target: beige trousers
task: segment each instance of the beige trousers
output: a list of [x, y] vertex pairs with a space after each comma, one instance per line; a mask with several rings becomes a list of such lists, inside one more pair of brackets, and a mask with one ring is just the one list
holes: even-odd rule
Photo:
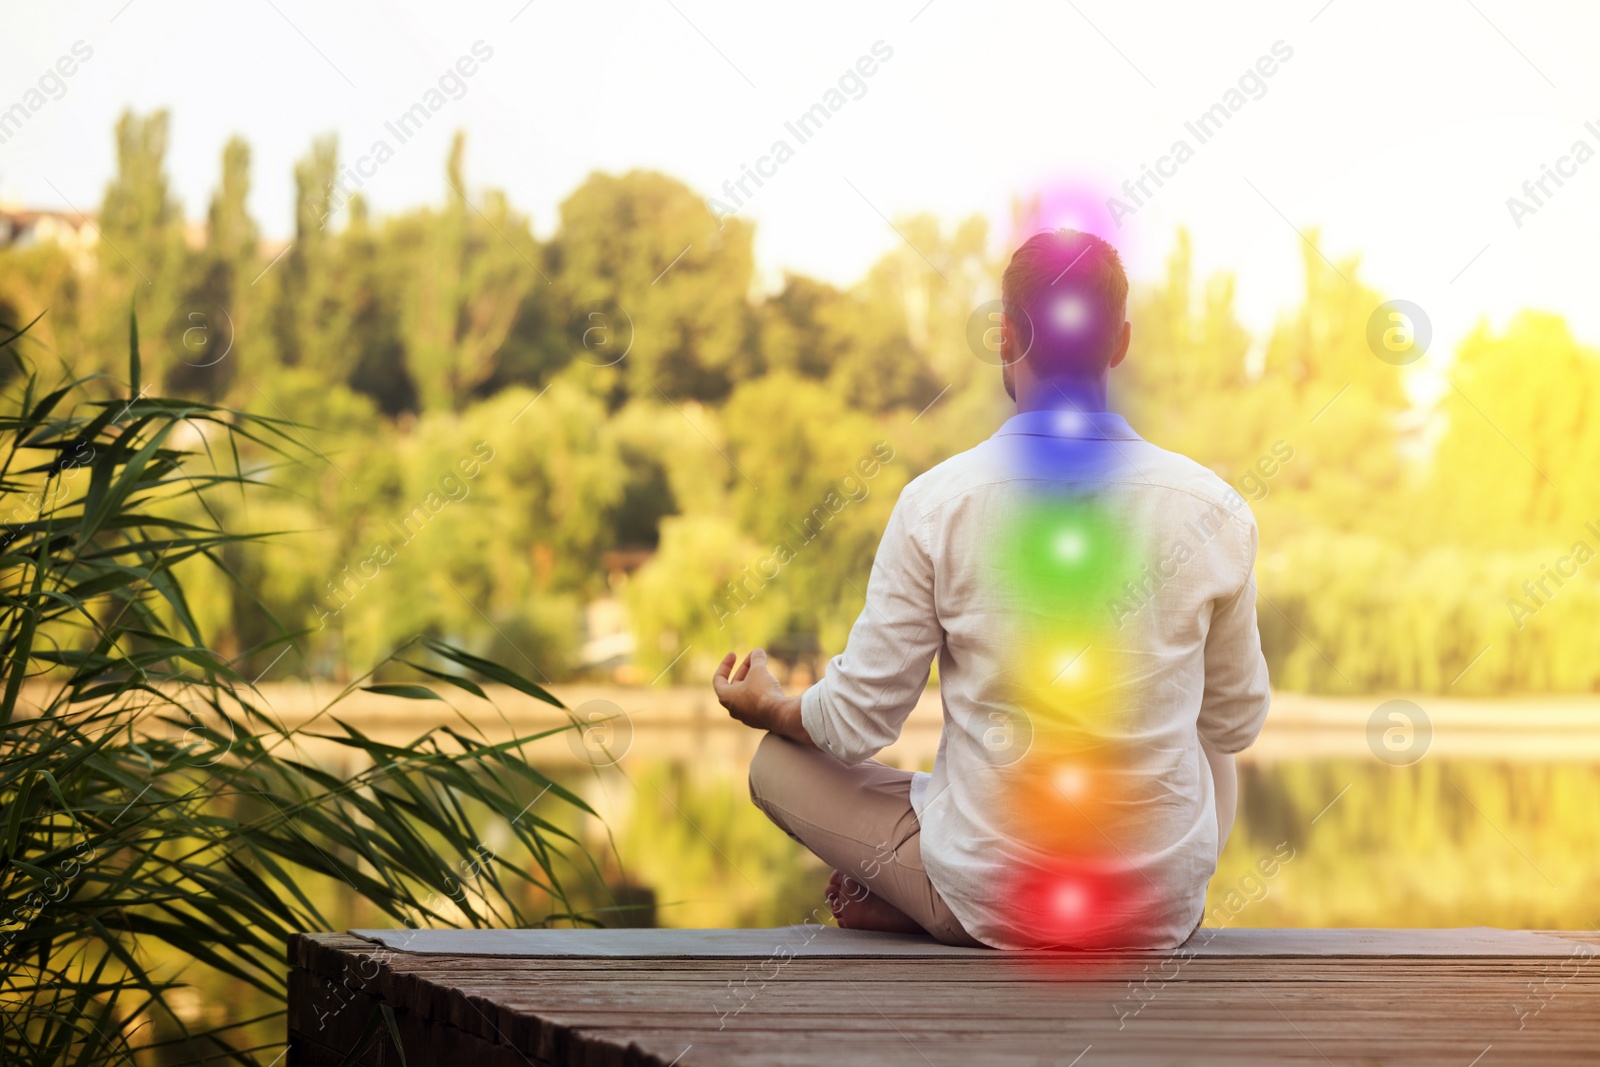
[[908, 798], [913, 774], [870, 760], [849, 768], [826, 753], [770, 733], [763, 738], [752, 761], [749, 780], [752, 802], [785, 832], [825, 862], [848, 875], [914, 920], [938, 940], [946, 944], [983, 947], [960, 926], [924, 870], [920, 850], [920, 824]]

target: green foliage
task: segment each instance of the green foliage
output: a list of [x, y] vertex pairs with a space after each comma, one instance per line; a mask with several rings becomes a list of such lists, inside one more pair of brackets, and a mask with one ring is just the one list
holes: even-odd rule
[[[251, 1047], [265, 1024], [238, 1010], [215, 1025], [197, 1024], [184, 996], [198, 982], [232, 981], [271, 1019], [285, 999], [282, 947], [291, 932], [337, 926], [321, 904], [329, 886], [394, 922], [515, 926], [591, 921], [574, 912], [565, 886], [595, 873], [555, 812], [593, 813], [585, 802], [525, 760], [526, 738], [490, 744], [465, 716], [400, 746], [381, 743], [339, 720], [339, 703], [367, 679], [358, 677], [299, 728], [286, 728], [254, 687], [243, 661], [305, 653], [297, 635], [277, 630], [259, 646], [228, 657], [212, 646], [187, 578], [203, 568], [236, 582], [233, 561], [264, 535], [223, 519], [270, 488], [273, 461], [301, 462], [306, 430], [283, 419], [143, 393], [135, 329], [129, 389], [117, 396], [102, 377], [70, 379], [50, 388], [5, 345], [20, 372], [0, 407], [0, 492], [10, 507], [0, 539], [0, 978], [0, 1049], [7, 1062], [60, 1063], [269, 1061], [274, 1044]], [[481, 697], [475, 674], [561, 707], [543, 688], [520, 673], [426, 637], [406, 644], [380, 667], [414, 662], [413, 681], [366, 686], [390, 698], [440, 700], [429, 680]], [[349, 774], [329, 770], [329, 749], [346, 752]]]
[[1481, 542], [1498, 547], [1524, 546], [1528, 529], [1550, 531], [1553, 546], [1570, 547], [1572, 540], [1587, 536], [1597, 549], [1600, 543], [1582, 527], [1600, 519], [1600, 510], [1593, 489], [1600, 460], [1600, 423], [1593, 415], [1600, 406], [1600, 353], [1577, 342], [1562, 319], [1551, 314], [1528, 312], [1515, 318], [1499, 337], [1483, 325], [1463, 342], [1442, 407], [1447, 427], [1435, 455], [1435, 466], [1443, 475], [1433, 502], [1450, 529], [1471, 525]]
[[689, 646], [721, 650], [746, 647], [784, 631], [788, 606], [781, 589], [752, 599], [749, 605], [727, 599], [727, 587], [742, 576], [740, 570], [766, 556], [770, 550], [742, 533], [731, 519], [714, 515], [698, 514], [663, 519], [659, 551], [634, 577], [627, 588], [627, 601], [638, 633], [655, 635], [655, 639], [641, 642], [636, 654], [648, 679], [670, 666]]
[[[1482, 328], [1463, 343], [1428, 432], [1439, 440], [1431, 452], [1420, 438], [1422, 412], [1408, 409], [1400, 371], [1375, 358], [1364, 341], [1365, 322], [1382, 297], [1361, 284], [1355, 261], [1335, 268], [1307, 247], [1305, 301], [1267, 339], [1258, 369], [1249, 365], [1246, 339], [1233, 320], [1230, 286], [1214, 281], [1205, 288], [1203, 308], [1195, 308], [1187, 239], [1181, 233], [1165, 285], [1135, 297], [1134, 336], [1148, 338], [1129, 358], [1126, 395], [1138, 428], [1157, 443], [1183, 451], [1224, 476], [1249, 500], [1261, 526], [1258, 613], [1274, 685], [1280, 689], [1356, 695], [1389, 689], [1474, 695], [1600, 689], [1600, 674], [1578, 637], [1600, 622], [1600, 593], [1592, 573], [1569, 562], [1600, 552], [1600, 514], [1580, 487], [1600, 457], [1600, 435], [1584, 416], [1600, 400], [1600, 356], [1576, 343], [1559, 318], [1523, 315], [1499, 338]], [[1547, 577], [1566, 558], [1568, 574]]]
[[[499, 191], [468, 188], [462, 138], [447, 158], [440, 204], [373, 219], [327, 137], [299, 161], [293, 243], [260, 245], [247, 210], [250, 152], [238, 139], [227, 144], [203, 246], [189, 247], [162, 167], [168, 119], [159, 113], [118, 123], [118, 169], [101, 210], [106, 240], [91, 256], [48, 245], [0, 250], [0, 321], [14, 325], [52, 309], [35, 334], [42, 348], [84, 373], [122, 342], [127, 295], [136, 287], [160, 324], [140, 344], [147, 379], [164, 393], [254, 409], [317, 427], [315, 460], [273, 475], [285, 496], [251, 505], [270, 528], [297, 531], [266, 552], [220, 551], [240, 583], [201, 565], [179, 564], [194, 607], [228, 653], [263, 668], [264, 606], [288, 625], [319, 631], [307, 670], [345, 681], [418, 632], [505, 657], [554, 679], [584, 674], [585, 613], [601, 598], [631, 604], [638, 673], [651, 678], [675, 659], [674, 679], [704, 678], [730, 643], [836, 652], [854, 618], [888, 509], [906, 480], [985, 438], [1010, 412], [996, 369], [967, 348], [968, 316], [997, 293], [1000, 266], [983, 219], [897, 218], [903, 237], [851, 287], [789, 274], [775, 293], [756, 293], [751, 227], [716, 217], [692, 188], [659, 173], [592, 174], [565, 200], [548, 241]], [[1197, 277], [1187, 233], [1179, 232], [1163, 279], [1132, 290], [1133, 351], [1113, 377], [1113, 400], [1147, 439], [1194, 457], [1243, 492], [1261, 524], [1260, 615], [1276, 684], [1339, 693], [1406, 687], [1486, 694], [1546, 688], [1595, 690], [1581, 635], [1591, 616], [1596, 576], [1546, 577], [1580, 543], [1600, 552], [1600, 513], [1586, 489], [1600, 457], [1600, 359], [1551, 314], [1530, 314], [1469, 336], [1442, 378], [1379, 361], [1366, 346], [1366, 321], [1384, 296], [1363, 281], [1356, 257], [1329, 263], [1310, 240], [1302, 246], [1304, 293], [1261, 338], [1239, 323], [1231, 276]], [[200, 305], [227, 308], [234, 349], [217, 367], [186, 366], [165, 323]], [[462, 498], [432, 509], [429, 494], [480, 441], [496, 451]], [[881, 441], [894, 455], [854, 498], [844, 481]], [[393, 524], [422, 507], [425, 521], [398, 535]], [[241, 504], [213, 504], [228, 521], [245, 519]], [[1452, 680], [1486, 646], [1491, 651], [1453, 687]], [[847, 506], [816, 510], [841, 489]]]
[[117, 176], [107, 187], [98, 223], [101, 235], [100, 268], [116, 278], [160, 286], [170, 285], [180, 264], [183, 243], [181, 207], [169, 190], [164, 165], [169, 135], [169, 115], [161, 110], [141, 119], [130, 111], [123, 114], [116, 127]]
[[[241, 359], [230, 359], [236, 346], [254, 332], [254, 302], [248, 293], [260, 235], [245, 206], [250, 186], [248, 144], [236, 136], [224, 148], [222, 176], [208, 213], [208, 241], [205, 249], [188, 264], [188, 281], [179, 307], [201, 312], [180, 327], [178, 348], [180, 359], [169, 378], [174, 388], [215, 400], [225, 395]], [[220, 321], [208, 321], [207, 310], [226, 309]], [[182, 343], [186, 336], [193, 338], [193, 352]], [[238, 354], [243, 358], [254, 346], [244, 345]]]
[[918, 359], [899, 316], [885, 316], [859, 295], [844, 293], [812, 279], [790, 275], [783, 290], [761, 308], [760, 354], [770, 372], [798, 374], [827, 382], [831, 393], [866, 411], [884, 411], [903, 406], [919, 408], [931, 401], [943, 387], [926, 361]]
[[741, 365], [750, 315], [747, 296], [753, 274], [752, 234], [748, 225], [736, 219], [716, 220], [701, 198], [683, 184], [657, 173], [634, 171], [621, 176], [593, 174], [561, 205], [561, 228], [553, 252], [559, 273], [559, 288], [573, 318], [576, 336], [582, 336], [585, 310], [600, 303], [621, 309], [632, 322], [633, 347], [616, 369], [620, 393], [636, 398], [719, 399], [749, 371]]
[[428, 235], [420, 250], [429, 268], [418, 272], [406, 302], [407, 364], [424, 410], [456, 410], [474, 390], [493, 377], [499, 355], [528, 293], [543, 274], [533, 257], [540, 255], [528, 233], [527, 220], [515, 216], [503, 194], [491, 193], [483, 210], [469, 204], [465, 188], [463, 134], [455, 135], [448, 166], [446, 207], [442, 213], [422, 220], [421, 230]]

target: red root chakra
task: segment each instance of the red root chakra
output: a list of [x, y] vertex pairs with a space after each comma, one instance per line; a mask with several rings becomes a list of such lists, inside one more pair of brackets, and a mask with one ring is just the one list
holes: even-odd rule
[[1016, 929], [1030, 932], [1039, 947], [1098, 949], [1147, 946], [1148, 934], [1141, 928], [1140, 917], [1145, 914], [1151, 889], [1139, 874], [1123, 866], [1115, 868], [1088, 860], [1064, 860], [1050, 867], [1020, 872], [1006, 892], [1002, 907]]

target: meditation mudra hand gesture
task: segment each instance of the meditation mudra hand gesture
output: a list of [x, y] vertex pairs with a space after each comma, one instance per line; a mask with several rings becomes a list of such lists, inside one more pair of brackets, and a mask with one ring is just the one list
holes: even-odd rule
[[[844, 768], [818, 749], [802, 722], [800, 696], [785, 696], [781, 685], [767, 668], [767, 654], [760, 648], [753, 650], [741, 664], [732, 651], [725, 656], [711, 679], [718, 700], [737, 722], [796, 742], [801, 748], [789, 747], [788, 752], [806, 752], [804, 759], [825, 761], [839, 774], [846, 773]], [[840, 927], [906, 933], [925, 933], [925, 927], [868, 888], [869, 879], [857, 878], [852, 870], [834, 869], [823, 896]], [[801, 766], [777, 771], [777, 775], [800, 785], [814, 778]], [[784, 749], [773, 749], [770, 737], [763, 743], [768, 765], [781, 761]], [[761, 805], [757, 792], [757, 770], [752, 766], [752, 797]], [[863, 849], [854, 849], [871, 863], [873, 856]]]
[[814, 744], [801, 722], [801, 698], [785, 696], [781, 685], [767, 668], [767, 653], [758, 647], [734, 670], [738, 658], [732, 651], [724, 657], [713, 677], [713, 686], [719, 701], [735, 720], [750, 727], [771, 732], [809, 746]]

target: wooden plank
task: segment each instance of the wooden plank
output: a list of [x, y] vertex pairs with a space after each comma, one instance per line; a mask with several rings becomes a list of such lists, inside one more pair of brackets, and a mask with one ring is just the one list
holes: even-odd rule
[[764, 929], [552, 929], [496, 930], [492, 929], [354, 930], [348, 932], [372, 940], [379, 950], [402, 951], [410, 955], [481, 956], [514, 959], [600, 958], [697, 959], [882, 958], [886, 959], [1003, 957], [1027, 962], [1091, 965], [1108, 961], [1153, 960], [1170, 954], [1185, 957], [1429, 957], [1568, 956], [1577, 943], [1538, 932], [1479, 927], [1448, 929], [1285, 929], [1239, 928], [1204, 929], [1183, 946], [1171, 949], [1096, 953], [998, 953], [990, 949], [944, 945], [924, 936], [850, 931], [814, 924]]
[[569, 1063], [662, 1067], [728, 1063], [812, 1067], [817, 1064], [866, 1065], [899, 1064], [962, 1067], [973, 1064], [1037, 1067], [1042, 1064], [1065, 1066], [1083, 1055], [1082, 1067], [1106, 1064], [1180, 1064], [1184, 1065], [1309, 1064], [1321, 1067], [1331, 1064], [1396, 1064], [1465, 1067], [1491, 1049], [1504, 1055], [1498, 1062], [1516, 1064], [1593, 1063], [1592, 1051], [1570, 1043], [1525, 1043], [1498, 1045], [1451, 1039], [1337, 1044], [1321, 1040], [1311, 1041], [1284, 1025], [1278, 1033], [1232, 1034], [1225, 1040], [1192, 1027], [1161, 1042], [1118, 1043], [1077, 1035], [999, 1043], [988, 1039], [896, 1033], [888, 1029], [870, 1037], [817, 1034], [802, 1040], [775, 1040], [765, 1035], [637, 1031], [628, 1034], [629, 1054], [617, 1055], [615, 1045], [577, 1047]]
[[[290, 1050], [289, 1063], [334, 1067], [358, 1046], [368, 1021], [384, 1001], [367, 990], [343, 990], [344, 1000], [311, 1008], [309, 1002], [322, 978], [298, 968], [291, 971], [288, 1034]], [[402, 1009], [394, 1012], [409, 1066], [469, 1062], [475, 1067], [528, 1067], [531, 1059], [509, 1043], [493, 1041], [459, 1030], [443, 1020], [423, 1018]], [[400, 1062], [386, 1025], [381, 1025], [365, 1054], [356, 1061], [363, 1067], [396, 1067]], [[549, 1061], [532, 1060], [534, 1067], [554, 1067]]]
[[373, 1004], [393, 1007], [412, 1063], [583, 1065], [802, 1064], [1066, 1064], [1092, 1044], [1084, 1065], [1162, 1062], [1253, 1064], [1436, 1063], [1588, 1063], [1600, 1041], [1600, 967], [1585, 952], [1566, 962], [1547, 957], [1407, 958], [1196, 958], [1151, 980], [1148, 965], [1117, 962], [1091, 968], [1043, 968], [1006, 958], [795, 959], [733, 996], [728, 983], [745, 981], [747, 960], [514, 959], [387, 954], [347, 935], [307, 935], [291, 942], [291, 1034], [302, 1062], [321, 1067], [327, 1050], [348, 1047]]

